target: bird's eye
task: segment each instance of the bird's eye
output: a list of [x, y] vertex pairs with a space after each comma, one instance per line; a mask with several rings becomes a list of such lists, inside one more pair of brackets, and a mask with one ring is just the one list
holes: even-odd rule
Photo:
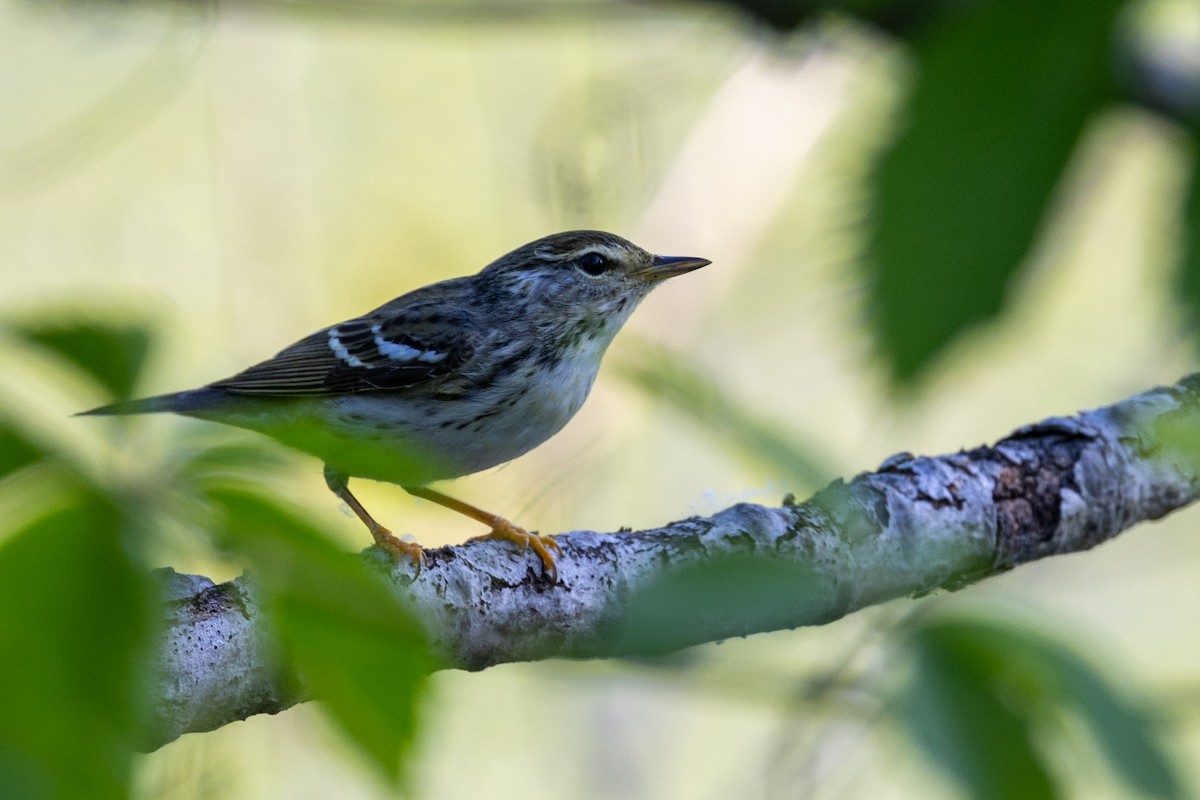
[[583, 254], [576, 262], [576, 267], [589, 276], [596, 277], [608, 271], [612, 265], [610, 261], [605, 255], [594, 251]]

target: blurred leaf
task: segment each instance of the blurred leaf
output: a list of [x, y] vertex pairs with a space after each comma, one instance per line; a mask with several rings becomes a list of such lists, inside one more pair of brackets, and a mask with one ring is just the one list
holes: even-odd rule
[[1086, 662], [1078, 656], [1047, 641], [1033, 641], [1049, 669], [1058, 676], [1063, 692], [1083, 719], [1112, 768], [1127, 785], [1145, 795], [1160, 798], [1182, 798], [1186, 796], [1174, 765], [1159, 744], [1153, 717], [1120, 693]]
[[48, 454], [45, 450], [16, 429], [6, 418], [0, 415], [0, 479], [27, 466], [40, 460]]
[[123, 516], [103, 499], [81, 493], [73, 505], [43, 517], [7, 539], [0, 548], [0, 651], [5, 656], [0, 675], [0, 797], [67, 800], [128, 797], [132, 752], [139, 740], [149, 697], [145, 672], [154, 616], [149, 575], [130, 555], [122, 537]]
[[1015, 269], [1028, 254], [1048, 210], [1047, 206], [1087, 121], [1115, 95], [1110, 52], [1115, 18], [1125, 4], [1122, 0], [995, 0], [959, 4], [961, 12], [944, 15], [913, 42], [918, 71], [902, 134], [880, 162], [876, 178], [877, 204], [868, 259], [872, 308], [879, 347], [898, 383], [908, 383], [961, 332], [998, 314]]
[[851, 15], [892, 31], [901, 31], [909, 29], [933, 15], [943, 7], [954, 4], [958, 0], [724, 0], [727, 4], [745, 11], [776, 30], [787, 32], [832, 12]]
[[728, 397], [716, 384], [683, 358], [663, 348], [645, 344], [637, 349], [636, 354], [619, 362], [618, 369], [623, 377], [648, 394], [662, 400], [677, 411], [691, 418], [706, 434], [718, 436], [727, 447], [765, 466], [782, 477], [799, 484], [802, 489], [814, 490], [826, 484], [834, 473], [823, 458], [812, 456], [815, 447], [795, 445], [786, 424], [762, 417]]
[[1200, 325], [1200, 126], [1191, 128], [1192, 150], [1192, 174], [1184, 209], [1184, 256], [1177, 286], [1180, 297], [1187, 309], [1194, 336]]
[[400, 777], [401, 757], [416, 728], [416, 702], [432, 665], [422, 628], [378, 575], [371, 572], [359, 555], [339, 551], [322, 533], [262, 496], [235, 487], [211, 487], [207, 494], [224, 513], [222, 536], [251, 561], [255, 583], [267, 593], [267, 604], [285, 647], [305, 682], [345, 732], [362, 747], [381, 771], [394, 781]]
[[811, 619], [814, 610], [832, 605], [830, 589], [806, 565], [762, 555], [742, 555], [712, 558], [668, 572], [659, 579], [632, 594], [614, 636], [617, 651], [631, 655], [661, 655], [704, 642], [795, 626], [803, 619]]
[[[282, 471], [291, 463], [288, 451], [281, 447], [260, 437], [255, 437], [252, 441], [240, 442], [221, 441], [207, 446], [202, 442], [181, 449], [175, 468], [176, 474], [187, 481], [206, 481], [222, 476], [254, 476], [258, 482], [264, 473]], [[227, 438], [224, 431], [220, 431], [222, 439]], [[205, 435], [205, 439], [212, 442], [212, 437]]]
[[[1174, 460], [1180, 460], [1191, 469], [1200, 469], [1200, 411], [1193, 404], [1184, 404], [1176, 410], [1154, 416], [1151, 423], [1145, 430], [1141, 431], [1139, 454], [1145, 456], [1161, 455]], [[1200, 380], [1184, 379], [1196, 385], [1191, 390], [1200, 390]]]
[[1153, 797], [1174, 798], [1184, 796], [1174, 767], [1159, 745], [1151, 716], [1122, 695], [1088, 663], [1056, 641], [1007, 620], [977, 618], [940, 618], [926, 621], [915, 629], [907, 644], [916, 660], [916, 671], [902, 701], [904, 720], [924, 750], [964, 787], [973, 798], [1058, 797], [1043, 756], [1034, 745], [1039, 738], [1062, 730], [1052, 723], [1064, 715], [1075, 714], [1085, 723], [1116, 775], [1130, 787]]
[[[128, 140], [183, 91], [212, 28], [213, 10], [204, 3], [148, 3], [142, 13], [130, 14], [123, 3], [58, 0], [54, 2], [27, 2], [20, 4], [34, 11], [64, 16], [73, 5], [88, 12], [70, 14], [71, 28], [98, 45], [116, 46], [131, 34], [133, 25], [145, 32], [162, 24], [161, 37], [133, 69], [102, 92], [87, 92], [85, 103], [68, 103], [72, 93], [55, 90], [52, 75], [40, 87], [42, 92], [59, 96], [62, 110], [34, 128], [39, 133], [16, 142], [7, 141], [0, 167], [0, 196], [5, 200], [45, 189], [59, 179], [81, 173], [91, 163], [117, 145]], [[84, 81], [92, 64], [98, 64], [81, 51], [71, 73]], [[19, 70], [33, 68], [38, 62], [22, 60], [20, 47], [8, 67]], [[38, 49], [43, 59], [59, 59], [61, 51]], [[26, 104], [36, 120], [46, 111], [37, 104]]]
[[960, 784], [968, 796], [982, 800], [1005, 800], [1018, 797], [1030, 800], [1059, 797], [1043, 761], [1034, 748], [1032, 724], [1026, 709], [1011, 709], [1008, 696], [1011, 686], [1005, 682], [1003, 657], [980, 647], [973, 637], [965, 637], [957, 630], [932, 626], [921, 628], [909, 643], [916, 661], [915, 673], [903, 699], [903, 719], [916, 741], [933, 761]]
[[14, 325], [10, 329], [13, 334], [48, 349], [94, 379], [111, 393], [117, 401], [131, 398], [149, 353], [152, 336], [145, 327], [134, 325], [120, 325], [88, 321], [40, 325]]

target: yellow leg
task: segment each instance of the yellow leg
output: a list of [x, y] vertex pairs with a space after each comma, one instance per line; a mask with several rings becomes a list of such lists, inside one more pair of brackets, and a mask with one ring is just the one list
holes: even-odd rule
[[401, 540], [374, 519], [351, 492], [348, 487], [347, 476], [326, 466], [325, 477], [328, 486], [356, 515], [368, 528], [377, 546], [396, 555], [406, 556], [412, 560], [416, 566], [418, 576], [423, 566], [427, 563], [427, 557], [423, 548], [418, 544]]
[[492, 532], [483, 536], [473, 537], [470, 541], [502, 539], [517, 544], [523, 553], [526, 549], [532, 549], [541, 560], [545, 573], [553, 582], [557, 583], [557, 569], [555, 559], [551, 552], [560, 553], [560, 547], [552, 537], [531, 533], [503, 518], [425, 487], [404, 487], [409, 493], [456, 511], [490, 527]]

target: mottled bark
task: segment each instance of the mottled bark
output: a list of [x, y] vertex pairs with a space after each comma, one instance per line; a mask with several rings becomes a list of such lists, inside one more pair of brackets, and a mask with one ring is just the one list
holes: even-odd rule
[[[430, 562], [415, 580], [407, 562], [389, 568], [389, 579], [426, 627], [437, 658], [444, 667], [476, 670], [500, 663], [556, 657], [609, 657], [641, 647], [620, 631], [633, 597], [660, 579], [728, 558], [760, 557], [756, 564], [796, 566], [796, 591], [775, 593], [776, 602], [729, 609], [719, 596], [697, 596], [673, 647], [830, 621], [865, 606], [942, 587], [955, 588], [1037, 558], [1088, 549], [1139, 522], [1158, 518], [1193, 501], [1198, 491], [1197, 438], [1178, 446], [1200, 419], [1200, 377], [1193, 376], [1170, 388], [1156, 389], [1101, 409], [1026, 426], [994, 445], [937, 457], [892, 456], [876, 471], [831, 484], [808, 501], [771, 508], [743, 503], [708, 518], [691, 518], [652, 530], [609, 534], [581, 531], [560, 535], [559, 583], [551, 585], [535, 557], [498, 542], [477, 542], [430, 551]], [[207, 579], [172, 575], [160, 680], [163, 741], [190, 731], [208, 730], [255, 713], [279, 711], [303, 699], [285, 671], [275, 666], [258, 607], [244, 578], [214, 587]]]

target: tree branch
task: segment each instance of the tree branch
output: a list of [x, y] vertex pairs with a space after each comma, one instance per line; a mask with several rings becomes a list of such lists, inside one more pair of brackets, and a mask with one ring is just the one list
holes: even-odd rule
[[[1101, 409], [1025, 426], [993, 446], [937, 457], [892, 456], [875, 472], [831, 484], [807, 502], [771, 508], [742, 503], [708, 518], [691, 518], [653, 530], [607, 534], [582, 531], [561, 535], [558, 585], [546, 581], [536, 558], [498, 542], [476, 542], [430, 551], [430, 563], [415, 580], [407, 563], [388, 564], [389, 579], [426, 627], [436, 657], [445, 667], [476, 670], [504, 662], [621, 655], [629, 643], [614, 634], [637, 592], [666, 576], [729, 556], [757, 556], [803, 568], [813, 581], [775, 607], [731, 613], [710, 595], [689, 604], [689, 628], [680, 646], [767, 631], [828, 622], [866, 606], [943, 587], [953, 589], [1034, 559], [1091, 548], [1139, 522], [1158, 518], [1195, 500], [1200, 484], [1195, 420], [1200, 419], [1200, 375], [1192, 375], [1173, 387], [1153, 390]], [[208, 730], [257, 713], [276, 713], [303, 699], [294, 681], [275, 665], [261, 613], [245, 577], [223, 584], [170, 572], [166, 638], [158, 674], [161, 744], [186, 732]], [[1192, 431], [1191, 454], [1177, 444], [1179, 431]]]

